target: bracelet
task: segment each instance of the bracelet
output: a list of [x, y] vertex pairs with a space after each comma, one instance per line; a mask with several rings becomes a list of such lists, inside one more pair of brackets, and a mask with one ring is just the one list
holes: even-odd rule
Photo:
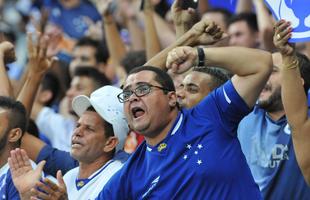
[[294, 69], [298, 67], [299, 63], [298, 59], [294, 59], [294, 61], [288, 65], [282, 67], [285, 69]]
[[201, 66], [205, 66], [205, 54], [203, 48], [198, 47], [197, 49], [198, 55], [198, 66], [203, 67]]

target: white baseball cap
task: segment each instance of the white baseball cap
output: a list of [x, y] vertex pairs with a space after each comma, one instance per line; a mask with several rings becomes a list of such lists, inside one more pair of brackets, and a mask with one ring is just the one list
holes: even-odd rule
[[110, 86], [105, 86], [98, 89], [91, 93], [90, 98], [84, 95], [79, 95], [73, 99], [72, 104], [73, 109], [78, 116], [81, 116], [91, 105], [102, 118], [113, 126], [114, 135], [119, 139], [119, 143], [116, 147], [116, 152], [123, 149], [126, 137], [129, 131], [128, 124], [123, 111], [123, 104], [118, 101], [117, 95], [123, 91], [121, 89], [116, 87]]

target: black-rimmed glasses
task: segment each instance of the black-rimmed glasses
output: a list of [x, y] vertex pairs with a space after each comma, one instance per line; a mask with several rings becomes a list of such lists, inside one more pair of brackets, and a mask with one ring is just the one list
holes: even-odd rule
[[133, 93], [134, 94], [138, 97], [141, 97], [146, 95], [150, 93], [151, 92], [151, 88], [157, 88], [166, 91], [170, 91], [169, 89], [158, 86], [153, 85], [144, 83], [146, 84], [141, 84], [133, 90], [126, 90], [126, 89], [121, 93], [117, 96], [119, 101], [122, 103], [127, 102]]

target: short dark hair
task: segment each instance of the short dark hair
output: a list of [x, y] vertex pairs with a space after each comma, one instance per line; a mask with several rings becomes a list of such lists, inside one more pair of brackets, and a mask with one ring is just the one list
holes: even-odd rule
[[142, 66], [145, 62], [146, 64], [146, 52], [143, 50], [139, 51], [129, 51], [121, 61], [121, 65], [123, 66], [127, 73], [128, 73], [133, 69], [137, 67]]
[[59, 94], [60, 89], [60, 85], [59, 80], [55, 74], [51, 72], [48, 72], [44, 77], [41, 83], [42, 91], [48, 90], [49, 92], [50, 90], [52, 94], [52, 98], [47, 102], [46, 102], [45, 106], [51, 106], [54, 102], [58, 96]]
[[203, 66], [201, 67], [194, 67], [193, 70], [194, 71], [205, 73], [211, 76], [212, 81], [209, 85], [212, 90], [215, 89], [223, 84], [227, 81], [229, 80], [229, 76], [221, 69], [214, 67], [207, 67]]
[[28, 120], [27, 119], [27, 113], [25, 108], [22, 103], [11, 98], [4, 96], [0, 96], [0, 108], [4, 109], [8, 111], [8, 119], [9, 123], [8, 130], [10, 130], [16, 128], [20, 128], [23, 134], [26, 131], [27, 127]]
[[111, 83], [109, 79], [103, 73], [99, 72], [97, 68], [86, 66], [79, 66], [75, 69], [73, 77], [78, 76], [85, 76], [93, 80], [94, 82], [95, 89], [97, 89], [106, 85], [110, 85]]
[[299, 67], [301, 76], [302, 77], [304, 81], [304, 85], [303, 85], [305, 93], [307, 94], [310, 86], [310, 62], [309, 58], [305, 55], [297, 52], [296, 55], [298, 59], [299, 63]]
[[219, 13], [223, 15], [225, 24], [227, 27], [230, 17], [231, 19], [232, 14], [227, 10], [223, 8], [210, 8], [212, 9], [208, 9], [204, 14], [209, 13]]
[[96, 60], [97, 62], [106, 63], [108, 62], [109, 56], [109, 52], [107, 48], [106, 42], [104, 41], [98, 41], [93, 39], [89, 37], [84, 37], [80, 39], [79, 39], [76, 44], [75, 47], [90, 46], [92, 46], [95, 50], [96, 48], [96, 55], [95, 53]]
[[[175, 88], [173, 81], [169, 75], [168, 74], [168, 73], [156, 67], [150, 66], [140, 66], [142, 67], [138, 67], [130, 71], [128, 75], [134, 74], [143, 71], [151, 71], [155, 73], [155, 78], [154, 80], [158, 82], [161, 86], [169, 91], [176, 91]], [[168, 91], [163, 91], [166, 92]]]
[[228, 22], [228, 26], [229, 26], [234, 23], [241, 21], [245, 21], [246, 23], [252, 31], [256, 32], [258, 31], [258, 27], [256, 14], [252, 13], [239, 13], [241, 14], [234, 15], [230, 18]]

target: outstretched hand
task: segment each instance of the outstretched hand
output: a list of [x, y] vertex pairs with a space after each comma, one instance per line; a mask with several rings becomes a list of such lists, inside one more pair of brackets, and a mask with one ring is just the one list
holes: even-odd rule
[[288, 42], [292, 35], [292, 30], [291, 23], [284, 20], [281, 20], [277, 22], [274, 27], [275, 31], [274, 35], [273, 40], [275, 47], [279, 50], [282, 55], [288, 56], [293, 55], [294, 51], [294, 49], [293, 45]]
[[47, 56], [48, 37], [46, 36], [42, 36], [41, 33], [28, 33], [27, 38], [29, 63], [28, 61], [29, 69], [29, 73], [36, 74], [44, 74], [52, 65], [57, 59], [58, 58], [54, 57], [50, 60]]
[[34, 187], [36, 182], [41, 178], [42, 171], [45, 164], [45, 160], [40, 162], [35, 170], [32, 167], [28, 156], [25, 150], [17, 148], [17, 149], [13, 150], [10, 152], [11, 156], [8, 160], [13, 181], [14, 184], [18, 191], [22, 196], [24, 195], [28, 196], [30, 189]]
[[182, 73], [188, 70], [192, 67], [196, 65], [197, 65], [198, 61], [197, 57], [198, 55], [197, 49], [188, 46], [184, 46], [182, 47], [178, 47], [169, 52], [168, 55], [167, 59], [166, 64], [167, 69], [174, 73]]
[[58, 185], [54, 183], [50, 180], [46, 178], [43, 181], [43, 182], [38, 181], [36, 184], [36, 187], [31, 189], [31, 199], [39, 199], [37, 198], [44, 200], [67, 200], [68, 198], [66, 187], [60, 170], [57, 173], [57, 175]]

